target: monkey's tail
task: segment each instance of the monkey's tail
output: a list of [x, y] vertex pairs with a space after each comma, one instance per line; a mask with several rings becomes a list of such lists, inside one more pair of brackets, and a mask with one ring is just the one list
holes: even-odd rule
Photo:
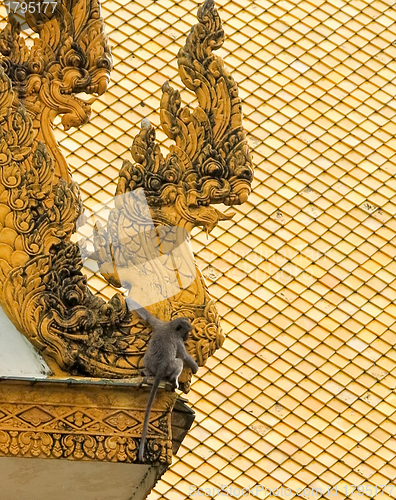
[[143, 458], [148, 427], [150, 414], [154, 399], [156, 395], [162, 377], [160, 371], [156, 375], [151, 390], [146, 409], [142, 434], [140, 442], [139, 451], [139, 461], [143, 463]]

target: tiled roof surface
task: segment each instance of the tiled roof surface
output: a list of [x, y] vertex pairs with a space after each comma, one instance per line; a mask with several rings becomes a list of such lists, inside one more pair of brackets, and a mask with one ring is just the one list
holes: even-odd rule
[[[195, 425], [184, 441], [175, 461], [149, 498], [175, 500], [198, 497], [191, 494], [193, 486], [207, 488], [209, 498], [228, 498], [211, 494], [213, 488], [228, 485], [236, 489], [260, 484], [271, 490], [281, 485], [291, 488], [290, 499], [300, 487], [312, 486], [323, 490], [337, 485], [339, 498], [352, 494], [354, 485], [361, 485], [358, 498], [372, 497], [368, 486], [382, 485], [382, 499], [396, 498], [396, 489], [390, 485], [396, 477], [396, 378], [394, 345], [396, 341], [396, 220], [396, 118], [396, 8], [393, 1], [216, 0], [228, 39], [220, 52], [238, 83], [256, 170], [253, 193], [231, 222], [223, 222], [208, 237], [202, 232], [194, 232], [194, 250], [222, 318], [227, 341], [199, 372], [188, 397], [197, 415]], [[102, 6], [115, 62], [110, 90], [95, 103], [93, 119], [79, 131], [58, 132], [58, 139], [89, 206], [114, 193], [116, 174], [144, 116], [158, 126], [160, 85], [169, 78], [174, 86], [181, 89], [177, 76], [176, 55], [197, 15], [198, 0], [105, 0]], [[92, 276], [91, 285], [105, 295], [114, 293], [99, 276]], [[266, 493], [255, 490], [250, 498], [263, 498]], [[156, 133], [166, 146], [164, 133]], [[305, 491], [304, 498], [316, 497]]]

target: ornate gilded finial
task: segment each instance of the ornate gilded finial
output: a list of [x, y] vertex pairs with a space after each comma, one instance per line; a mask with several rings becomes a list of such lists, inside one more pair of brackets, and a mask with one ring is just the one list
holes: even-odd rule
[[[91, 101], [83, 101], [75, 95], [81, 92], [100, 95], [106, 90], [111, 67], [111, 59], [98, 2], [94, 0], [61, 0], [51, 14], [34, 12], [26, 20], [38, 35], [31, 47], [27, 47], [12, 16], [0, 36], [1, 67], [0, 80], [0, 303], [15, 325], [45, 357], [68, 374], [110, 378], [134, 377], [140, 374], [141, 362], [151, 329], [126, 308], [124, 295], [117, 292], [108, 303], [91, 293], [82, 269], [82, 246], [70, 240], [83, 209], [78, 187], [71, 179], [67, 164], [58, 147], [52, 129], [54, 117], [60, 114], [65, 129], [81, 126], [89, 120]], [[163, 237], [161, 245], [169, 244], [169, 234], [187, 252], [189, 230], [199, 225], [209, 231], [221, 220], [229, 218], [211, 204], [235, 205], [247, 200], [253, 175], [252, 163], [242, 123], [241, 103], [236, 83], [214, 52], [224, 42], [224, 33], [213, 0], [206, 0], [198, 12], [198, 24], [194, 26], [178, 56], [179, 71], [183, 84], [197, 95], [198, 104], [194, 110], [182, 105], [180, 93], [168, 83], [163, 84], [160, 114], [162, 129], [173, 142], [168, 155], [164, 157], [155, 139], [155, 129], [145, 118], [131, 148], [134, 163], [126, 160], [120, 173], [116, 198], [106, 225], [95, 224], [93, 241], [95, 249], [91, 256], [97, 260], [103, 274], [113, 286], [137, 286], [136, 267], [150, 274], [151, 286], [165, 299], [154, 308], [156, 315], [166, 320], [184, 316], [192, 320], [193, 330], [187, 347], [200, 366], [222, 343], [223, 337], [214, 303], [210, 298], [201, 274], [193, 264], [178, 265], [178, 289], [170, 293], [169, 281], [153, 259], [142, 263], [150, 236], [148, 228]], [[147, 216], [143, 221], [131, 207], [131, 200], [140, 193], [147, 204]], [[174, 255], [173, 248], [159, 256], [162, 265], [168, 269]], [[186, 371], [182, 380], [184, 391], [189, 389], [189, 375]], [[185, 228], [183, 233], [170, 228]]]
[[157, 209], [156, 214], [160, 218], [161, 207], [173, 207], [173, 223], [187, 227], [202, 226], [209, 231], [221, 220], [231, 218], [210, 205], [214, 203], [239, 204], [247, 200], [253, 175], [253, 168], [245, 131], [242, 126], [241, 102], [236, 83], [224, 66], [223, 60], [212, 52], [222, 46], [224, 39], [221, 21], [212, 1], [205, 1], [198, 11], [199, 24], [194, 26], [178, 56], [179, 73], [184, 85], [195, 93], [198, 99], [198, 105], [192, 113], [188, 107], [182, 106], [180, 94], [167, 81], [162, 88], [163, 94], [161, 102], [161, 128], [174, 143], [167, 157], [163, 158], [155, 139], [155, 133], [153, 127], [145, 126], [134, 140], [131, 151], [135, 164], [126, 161], [120, 173], [120, 180], [117, 193], [120, 194], [143, 186], [150, 206]]

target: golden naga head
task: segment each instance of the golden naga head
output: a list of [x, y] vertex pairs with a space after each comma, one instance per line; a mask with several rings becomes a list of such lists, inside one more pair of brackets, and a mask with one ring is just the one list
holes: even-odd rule
[[[42, 104], [51, 110], [51, 120], [57, 115], [65, 115], [62, 122], [66, 130], [72, 127], [77, 127], [89, 121], [92, 101], [85, 101], [75, 96], [76, 92], [100, 95], [106, 91], [109, 82], [112, 65], [111, 54], [97, 0], [68, 0], [64, 2], [49, 3], [45, 10], [43, 4], [32, 13], [27, 12], [24, 26], [28, 26], [33, 32], [34, 43], [30, 48], [25, 44], [25, 40], [21, 33], [21, 26], [11, 11], [8, 17], [8, 24], [0, 34], [0, 63], [12, 83], [13, 89], [21, 100], [37, 95]], [[43, 109], [24, 103], [30, 112], [37, 115]]]
[[143, 187], [150, 206], [166, 213], [166, 207], [175, 207], [180, 219], [171, 222], [191, 227], [202, 226], [207, 230], [212, 229], [219, 220], [231, 218], [210, 205], [221, 203], [228, 205], [240, 204], [246, 201], [250, 192], [253, 175], [252, 160], [242, 124], [241, 100], [238, 96], [237, 84], [225, 68], [222, 59], [212, 52], [221, 47], [224, 37], [220, 18], [215, 8], [213, 0], [207, 0], [198, 12], [199, 23], [191, 30], [185, 45], [178, 53], [179, 74], [184, 85], [196, 94], [199, 105], [192, 111], [187, 107], [182, 106], [180, 93], [172, 88], [168, 82], [163, 85], [160, 115], [162, 129], [174, 143], [165, 159], [155, 139], [155, 131], [148, 120], [143, 120], [141, 130], [130, 149], [136, 164], [126, 161], [121, 172], [117, 195]]

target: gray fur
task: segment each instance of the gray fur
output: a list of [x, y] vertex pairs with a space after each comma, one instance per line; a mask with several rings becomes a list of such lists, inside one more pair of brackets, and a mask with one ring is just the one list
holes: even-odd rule
[[188, 338], [189, 333], [193, 327], [188, 318], [178, 318], [174, 320], [166, 322], [154, 317], [144, 308], [128, 296], [126, 302], [129, 309], [134, 309], [140, 315], [142, 319], [148, 322], [152, 328], [152, 335], [148, 344], [143, 360], [146, 374], [155, 378], [150, 394], [147, 405], [139, 451], [139, 461], [142, 462], [143, 458], [149, 418], [153, 402], [157, 392], [160, 381], [164, 379], [168, 380], [178, 389], [178, 379], [183, 369], [184, 364], [189, 367], [194, 374], [198, 371], [198, 366], [194, 359], [187, 353], [184, 343]]

